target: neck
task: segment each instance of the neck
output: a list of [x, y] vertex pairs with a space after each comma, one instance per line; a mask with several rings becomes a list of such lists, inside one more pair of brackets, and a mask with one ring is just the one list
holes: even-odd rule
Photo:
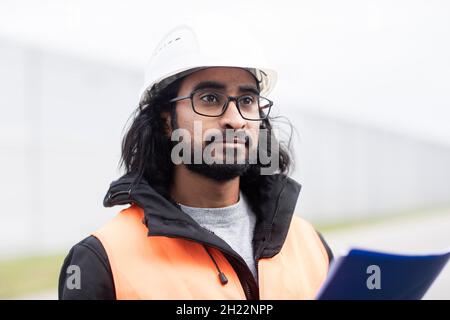
[[187, 206], [203, 208], [217, 208], [229, 206], [237, 203], [239, 198], [240, 184], [239, 186], [240, 176], [227, 181], [218, 181], [203, 176], [186, 168], [184, 165], [177, 165], [174, 169], [173, 183], [170, 192], [172, 198], [179, 203]]

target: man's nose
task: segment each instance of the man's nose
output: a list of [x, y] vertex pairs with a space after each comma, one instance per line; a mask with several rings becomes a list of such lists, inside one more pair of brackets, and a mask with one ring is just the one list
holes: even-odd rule
[[235, 101], [229, 101], [227, 108], [224, 114], [221, 116], [219, 121], [222, 128], [240, 129], [245, 127], [246, 123], [246, 120], [241, 116], [239, 111], [237, 107], [237, 102]]

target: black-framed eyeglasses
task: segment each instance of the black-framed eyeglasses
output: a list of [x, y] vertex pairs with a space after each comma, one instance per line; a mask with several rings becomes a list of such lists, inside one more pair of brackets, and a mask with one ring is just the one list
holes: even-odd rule
[[203, 116], [212, 117], [218, 117], [224, 114], [228, 106], [230, 101], [234, 101], [241, 116], [245, 119], [254, 121], [263, 120], [267, 118], [273, 103], [272, 101], [266, 98], [262, 97], [255, 93], [248, 93], [237, 97], [229, 96], [216, 90], [210, 89], [199, 89], [193, 91], [188, 95], [176, 97], [168, 101], [171, 102], [175, 102], [180, 100], [189, 99], [194, 112]]

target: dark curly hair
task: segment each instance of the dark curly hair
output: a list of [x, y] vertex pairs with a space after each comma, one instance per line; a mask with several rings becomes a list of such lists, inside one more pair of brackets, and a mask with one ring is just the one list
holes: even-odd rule
[[[171, 158], [171, 141], [167, 134], [167, 123], [163, 117], [163, 113], [170, 114], [172, 129], [177, 127], [175, 107], [177, 102], [168, 103], [169, 98], [177, 97], [182, 78], [161, 89], [156, 85], [146, 91], [137, 108], [130, 118], [132, 122], [125, 134], [122, 142], [120, 166], [124, 167], [126, 174], [132, 174], [137, 177], [135, 183], [139, 183], [143, 177], [157, 192], [170, 199], [169, 190], [173, 177], [173, 164]], [[290, 129], [289, 139], [287, 145], [279, 144], [279, 173], [287, 175], [292, 164], [291, 151], [292, 125], [288, 122]], [[241, 178], [241, 186], [243, 187], [258, 183], [261, 168], [271, 166], [261, 164], [258, 157], [257, 164], [251, 164], [248, 170]], [[275, 118], [269, 117], [261, 121], [260, 127], [267, 129], [268, 137], [267, 154], [270, 158], [271, 132], [273, 128], [271, 122]]]

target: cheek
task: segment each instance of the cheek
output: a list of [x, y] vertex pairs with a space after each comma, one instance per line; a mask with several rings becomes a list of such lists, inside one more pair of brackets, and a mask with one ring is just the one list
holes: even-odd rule
[[[180, 129], [186, 130], [190, 133], [191, 141], [197, 144], [204, 144], [203, 139], [206, 131], [211, 128], [215, 128], [216, 123], [214, 118], [207, 118], [203, 116], [196, 114], [189, 105], [177, 105], [176, 110], [177, 122], [179, 130]], [[200, 133], [199, 137], [194, 133]], [[197, 130], [197, 132], [194, 131]]]
[[188, 131], [193, 133], [194, 131], [194, 121], [197, 120], [197, 115], [188, 104], [183, 103], [179, 103], [176, 107], [175, 111], [176, 113], [178, 128], [188, 130]]

